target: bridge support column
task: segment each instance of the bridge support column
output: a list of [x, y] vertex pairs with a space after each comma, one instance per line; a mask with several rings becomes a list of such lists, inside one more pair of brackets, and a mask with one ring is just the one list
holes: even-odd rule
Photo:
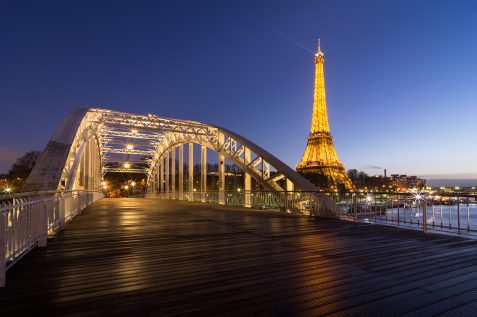
[[94, 175], [93, 182], [93, 189], [96, 190], [100, 190], [101, 188], [101, 167], [98, 146], [96, 138], [93, 137], [93, 144], [94, 164], [95, 168], [93, 174]]
[[204, 144], [201, 147], [201, 202], [205, 202], [206, 201], [207, 181], [207, 148]]
[[286, 180], [286, 187], [285, 202], [287, 210], [289, 208], [293, 209], [295, 208], [294, 199], [294, 195], [293, 193], [294, 189], [294, 185], [291, 180], [287, 179]]
[[178, 181], [179, 191], [179, 200], [183, 200], [183, 187], [184, 178], [183, 180], [184, 175], [183, 175], [184, 155], [184, 148], [183, 144], [180, 144], [179, 147], [179, 177]]
[[157, 170], [156, 179], [157, 183], [156, 188], [156, 195], [161, 193], [161, 167], [162, 165], [160, 161], [158, 161], [157, 166]]
[[161, 196], [159, 197], [163, 198], [164, 188], [164, 157], [161, 157], [160, 160], [160, 165], [159, 170], [160, 168], [159, 183], [159, 187]]
[[91, 175], [91, 139], [89, 139], [86, 144], [86, 146], [84, 156], [84, 177], [83, 188], [86, 189], [90, 189], [89, 185], [91, 181], [90, 179]]
[[[219, 195], [218, 200], [219, 204], [225, 204], [225, 159], [224, 155], [219, 152], [218, 155], [218, 161], [219, 183]], [[219, 148], [220, 150], [224, 143], [224, 135], [223, 133], [219, 131], [217, 139], [218, 144], [217, 145], [218, 150]]]
[[83, 154], [84, 158], [84, 162], [83, 183], [83, 189], [89, 189], [90, 176], [91, 162], [91, 144], [90, 140], [88, 140], [85, 146], [84, 152]]
[[94, 153], [94, 149], [93, 144], [94, 146], [93, 138], [91, 138], [88, 142], [89, 151], [89, 155], [88, 160], [90, 160], [88, 165], [87, 176], [86, 189], [93, 190], [94, 188], [94, 173], [95, 163], [94, 158], [95, 160]]
[[224, 155], [220, 154], [218, 155], [219, 181], [219, 204], [225, 204], [225, 159]]
[[88, 142], [86, 147], [85, 166], [86, 164], [85, 172], [85, 176], [84, 189], [91, 189], [91, 187], [90, 187], [92, 183], [91, 179], [92, 175], [92, 163], [93, 165], [92, 158], [92, 145], [91, 147], [92, 142], [91, 138], [86, 142]]
[[194, 179], [193, 175], [194, 163], [194, 145], [193, 143], [189, 143], [188, 158], [188, 185], [189, 197], [189, 201], [193, 201], [194, 199]]
[[[245, 207], [251, 207], [251, 175], [243, 171], [244, 177], [244, 203]], [[251, 161], [251, 150], [246, 147], [245, 146], [244, 153], [244, 164], [246, 165], [250, 163]]]
[[175, 196], [176, 188], [176, 148], [174, 145], [171, 150], [171, 185], [172, 199], [176, 199], [176, 194]]
[[89, 158], [88, 158], [90, 161], [88, 165], [86, 189], [93, 190], [94, 190], [94, 186], [95, 184], [94, 180], [95, 162], [95, 158], [94, 153], [95, 155], [94, 146], [94, 137], [91, 137], [88, 143], [89, 143]]
[[150, 194], [154, 192], [155, 184], [155, 172], [153, 169], [153, 172], [150, 178], [148, 178], [147, 185], [146, 193]]
[[170, 158], [169, 151], [167, 151], [165, 158], [165, 198], [168, 199], [169, 199], [170, 193], [170, 170], [170, 161], [169, 156]]
[[154, 193], [155, 187], [155, 171], [154, 168], [151, 177], [148, 178], [147, 184], [147, 188], [146, 190], [148, 194], [150, 194]]
[[86, 156], [87, 150], [87, 146], [85, 145], [84, 149], [82, 154], [80, 154], [81, 159], [80, 157], [79, 176], [78, 183], [73, 188], [85, 189], [86, 171], [86, 160], [87, 162]]
[[154, 195], [157, 196], [157, 195], [160, 191], [160, 161], [158, 161], [156, 166], [155, 175], [155, 182]]
[[155, 166], [154, 168], [149, 181], [148, 182], [147, 191], [150, 195], [151, 194], [155, 193], [157, 185], [157, 171]]
[[294, 191], [294, 184], [288, 179], [286, 179], [286, 191]]

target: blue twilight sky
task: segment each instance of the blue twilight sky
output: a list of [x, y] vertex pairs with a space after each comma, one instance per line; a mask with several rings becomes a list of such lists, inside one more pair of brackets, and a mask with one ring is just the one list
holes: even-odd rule
[[300, 46], [316, 50], [317, 37], [321, 37], [326, 60], [325, 73], [330, 124], [339, 156], [347, 168], [356, 168], [374, 174], [385, 168], [391, 173], [415, 174], [440, 178], [477, 178], [477, 147], [474, 142], [477, 130], [477, 1], [357, 1], [256, 1], [32, 1], [0, 0], [0, 106], [1, 112], [0, 172], [7, 171], [14, 159], [30, 149], [42, 149], [58, 124], [73, 107], [100, 107], [140, 113], [203, 121], [226, 127], [251, 139], [294, 167], [303, 153], [310, 125], [313, 94], [314, 65], [312, 54]]

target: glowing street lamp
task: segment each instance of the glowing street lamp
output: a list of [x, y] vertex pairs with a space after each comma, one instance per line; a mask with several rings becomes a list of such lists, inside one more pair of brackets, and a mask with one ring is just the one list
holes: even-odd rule
[[129, 150], [131, 150], [135, 147], [131, 144], [127, 144], [126, 148]]
[[131, 184], [132, 187], [136, 186], [136, 182], [134, 181], [132, 181]]
[[9, 187], [7, 187], [3, 190], [7, 193], [9, 193], [13, 190]]
[[132, 165], [128, 162], [127, 162], [125, 163], [124, 164], [124, 168], [129, 169], [131, 166]]
[[134, 134], [136, 134], [138, 131], [139, 130], [133, 129], [130, 131]]

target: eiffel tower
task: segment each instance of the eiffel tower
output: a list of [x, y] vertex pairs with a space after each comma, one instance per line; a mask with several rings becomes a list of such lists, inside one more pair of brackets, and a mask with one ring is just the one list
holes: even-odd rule
[[344, 166], [339, 160], [333, 143], [333, 139], [330, 133], [327, 111], [325, 86], [324, 77], [324, 55], [320, 47], [320, 40], [318, 40], [318, 51], [314, 56], [314, 60], [316, 67], [315, 75], [314, 98], [312, 120], [310, 133], [307, 139], [307, 145], [301, 161], [296, 166], [297, 171], [321, 189], [337, 189], [338, 184], [342, 184], [346, 189], [352, 189], [353, 185], [345, 170]]

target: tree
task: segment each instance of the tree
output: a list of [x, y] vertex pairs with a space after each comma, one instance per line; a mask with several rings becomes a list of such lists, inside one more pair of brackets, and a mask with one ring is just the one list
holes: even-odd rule
[[29, 151], [19, 158], [17, 160], [12, 166], [8, 174], [10, 179], [15, 179], [19, 178], [25, 180], [28, 176], [38, 160], [40, 156], [41, 152], [39, 151]]
[[369, 175], [362, 171], [358, 171], [357, 169], [349, 169], [347, 173], [349, 177], [353, 183], [357, 188], [366, 187], [364, 186], [370, 187], [370, 183], [374, 183], [374, 182], [370, 177]]

